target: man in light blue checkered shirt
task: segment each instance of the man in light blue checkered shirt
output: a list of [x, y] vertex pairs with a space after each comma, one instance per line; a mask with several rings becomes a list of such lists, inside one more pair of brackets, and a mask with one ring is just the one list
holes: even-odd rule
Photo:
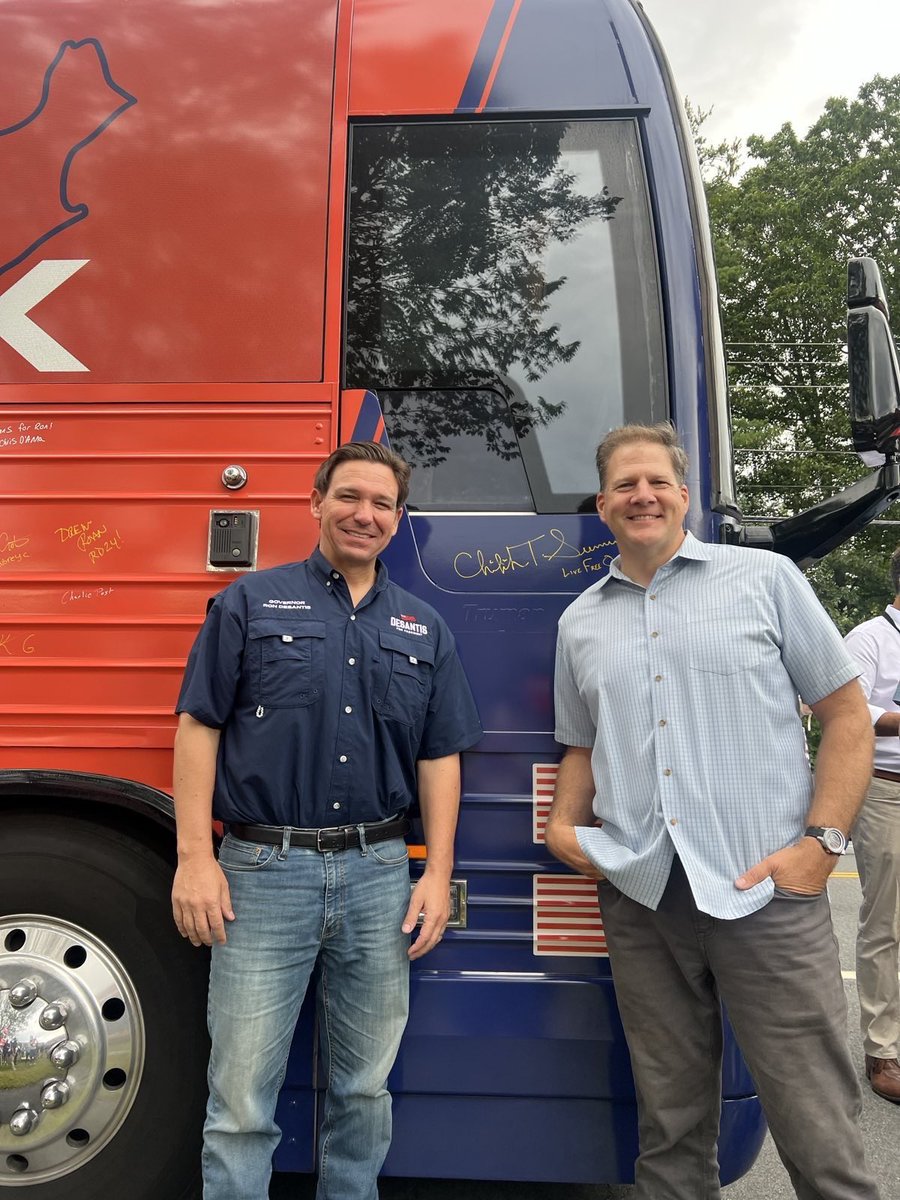
[[[598, 878], [611, 965], [638, 1093], [641, 1150], [636, 1166], [636, 1200], [713, 1200], [720, 1195], [716, 1146], [721, 1096], [722, 1000], [751, 1071], [775, 1141], [800, 1200], [876, 1200], [879, 1192], [865, 1164], [858, 1123], [862, 1096], [846, 1043], [846, 1003], [825, 888], [870, 779], [873, 738], [855, 666], [803, 575], [787, 559], [769, 552], [701, 543], [685, 532], [687, 460], [670, 425], [623, 427], [598, 447], [598, 509], [621, 551], [607, 576], [572, 603], [560, 620], [556, 675], [556, 738], [566, 747], [545, 839], [552, 852], [579, 873]], [[799, 694], [823, 725], [815, 781], [811, 778], [797, 706]]]

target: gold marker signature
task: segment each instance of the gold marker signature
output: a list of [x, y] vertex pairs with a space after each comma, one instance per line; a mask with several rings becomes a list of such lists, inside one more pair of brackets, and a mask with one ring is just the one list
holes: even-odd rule
[[[593, 570], [599, 570], [609, 562], [611, 556], [605, 555], [601, 564], [590, 563], [590, 556], [602, 549], [616, 545], [612, 540], [589, 545], [572, 545], [560, 529], [552, 528], [546, 532], [520, 543], [508, 544], [501, 550], [487, 553], [481, 548], [457, 553], [453, 560], [453, 570], [461, 579], [473, 579], [481, 576], [504, 575], [557, 561], [562, 568], [564, 578], [581, 572], [581, 565]], [[562, 567], [562, 559], [573, 564], [569, 569]]]

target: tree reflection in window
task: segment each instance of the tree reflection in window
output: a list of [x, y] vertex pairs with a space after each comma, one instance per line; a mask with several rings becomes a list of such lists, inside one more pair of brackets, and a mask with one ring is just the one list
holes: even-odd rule
[[[345, 386], [389, 389], [409, 395], [416, 389], [438, 389], [441, 408], [392, 402], [389, 426], [392, 443], [417, 466], [436, 466], [446, 460], [455, 437], [476, 436], [495, 461], [520, 457], [564, 412], [580, 422], [590, 403], [597, 412], [603, 406], [583, 393], [598, 387], [598, 376], [621, 375], [621, 327], [651, 297], [657, 340], [659, 323], [655, 276], [635, 284], [635, 225], [649, 246], [649, 217], [635, 126], [631, 121], [579, 122], [510, 120], [356, 126], [352, 142], [345, 364]], [[626, 212], [623, 252], [602, 231]], [[626, 387], [623, 381], [610, 408], [621, 412]], [[569, 431], [569, 440], [595, 437], [592, 428]], [[621, 303], [622, 278], [639, 300]], [[508, 420], [496, 420], [497, 397], [508, 407]], [[581, 355], [585, 334], [598, 344]]]

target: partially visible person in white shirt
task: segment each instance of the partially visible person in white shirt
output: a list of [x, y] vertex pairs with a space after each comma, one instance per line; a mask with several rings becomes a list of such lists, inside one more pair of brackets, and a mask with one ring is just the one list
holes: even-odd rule
[[852, 839], [863, 892], [856, 947], [856, 967], [866, 1074], [874, 1093], [887, 1100], [900, 1104], [900, 983], [897, 966], [900, 955], [900, 708], [894, 699], [900, 682], [900, 546], [891, 558], [891, 580], [895, 598], [880, 615], [855, 627], [845, 638], [845, 645], [860, 667], [860, 682], [867, 700], [876, 736], [873, 774], [867, 796], [853, 827]]

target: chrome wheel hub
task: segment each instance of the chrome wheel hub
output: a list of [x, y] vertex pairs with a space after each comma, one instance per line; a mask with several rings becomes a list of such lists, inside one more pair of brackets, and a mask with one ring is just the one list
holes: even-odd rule
[[144, 1061], [144, 1024], [135, 988], [118, 958], [91, 933], [59, 919], [35, 915], [17, 915], [0, 920], [0, 1187], [21, 1187], [58, 1178], [78, 1169], [105, 1146], [123, 1123], [137, 1092]]

